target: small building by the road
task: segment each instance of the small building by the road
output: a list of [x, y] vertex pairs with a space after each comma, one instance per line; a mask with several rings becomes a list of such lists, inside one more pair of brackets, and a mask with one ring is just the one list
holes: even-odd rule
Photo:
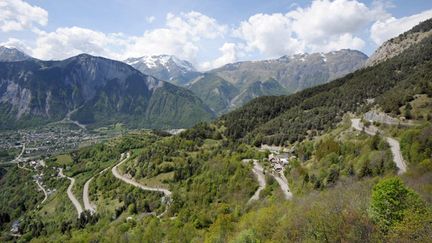
[[13, 222], [11, 228], [10, 232], [13, 234], [18, 234], [20, 229], [20, 224], [19, 220], [17, 220]]

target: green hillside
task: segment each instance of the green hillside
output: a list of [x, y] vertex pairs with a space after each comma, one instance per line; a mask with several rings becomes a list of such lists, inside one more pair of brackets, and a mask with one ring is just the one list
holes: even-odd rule
[[273, 97], [260, 97], [233, 112], [221, 117], [220, 121], [227, 128], [226, 135], [234, 139], [244, 138], [246, 142], [258, 144], [262, 142], [272, 144], [279, 144], [290, 143], [305, 138], [308, 133], [314, 135], [334, 127], [342, 118], [345, 113], [352, 112], [366, 111], [370, 106], [367, 100], [372, 98], [386, 112], [398, 115], [400, 106], [413, 99], [414, 94], [426, 94], [431, 95], [432, 81], [431, 71], [432, 65], [432, 36], [422, 41], [419, 45], [413, 46], [400, 55], [375, 66], [359, 70], [333, 82], [305, 90], [289, 96]]
[[236, 87], [227, 81], [215, 75], [207, 73], [209, 74], [204, 74], [191, 84], [189, 88], [195, 94], [199, 97], [212, 109], [217, 113], [226, 112], [230, 105], [230, 101], [237, 95], [238, 95], [239, 91]]

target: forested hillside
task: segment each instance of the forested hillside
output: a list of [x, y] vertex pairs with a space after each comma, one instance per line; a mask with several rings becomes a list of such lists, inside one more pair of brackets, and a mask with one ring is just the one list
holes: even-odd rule
[[372, 99], [387, 112], [398, 114], [400, 106], [413, 99], [414, 94], [425, 94], [432, 95], [432, 61], [432, 37], [428, 37], [418, 44], [406, 50], [402, 54], [375, 66], [360, 70], [327, 84], [305, 90], [290, 96], [274, 97], [260, 97], [233, 112], [221, 117], [220, 121], [227, 128], [226, 135], [234, 139], [245, 138], [250, 143], [260, 144], [262, 142], [272, 144], [282, 144], [305, 138], [309, 134], [314, 135], [331, 128], [341, 121], [343, 115], [347, 112], [357, 112], [368, 108], [368, 99]]
[[[396, 170], [392, 162], [388, 145], [378, 136], [372, 137], [360, 131], [353, 131], [346, 122], [330, 132], [299, 144], [296, 149], [285, 173], [295, 198], [287, 201], [270, 171], [265, 174], [266, 186], [255, 203], [248, 201], [258, 187], [249, 165], [242, 163], [242, 159], [255, 158], [269, 170], [266, 158], [269, 152], [260, 152], [248, 145], [234, 142], [223, 136], [221, 128], [210, 124], [202, 123], [174, 137], [160, 132], [152, 133], [147, 132], [132, 134], [101, 144], [86, 147], [66, 155], [51, 158], [44, 173], [55, 174], [51, 166], [64, 167], [68, 176], [74, 177], [76, 182], [72, 190], [80, 202], [84, 183], [93, 177], [90, 187], [90, 198], [97, 210], [94, 215], [85, 210], [77, 220], [75, 210], [66, 196], [67, 179], [51, 178], [44, 183], [59, 190], [38, 208], [34, 205], [36, 200], [41, 201], [34, 193], [30, 198], [21, 198], [28, 206], [21, 209], [24, 216], [20, 217], [20, 240], [24, 241], [32, 239], [38, 242], [87, 242], [91, 241], [112, 242], [258, 242], [268, 240], [279, 242], [289, 242], [356, 241], [365, 242], [402, 240], [403, 242], [426, 241], [432, 231], [431, 190], [426, 186], [432, 179], [432, 159], [428, 159], [430, 127], [418, 128], [395, 128], [394, 133], [402, 136], [402, 148], [410, 162], [410, 172], [399, 178], [395, 177]], [[145, 191], [126, 184], [114, 177], [109, 169], [116, 164], [121, 153], [128, 151], [133, 155], [120, 168], [121, 173], [129, 176], [138, 182], [150, 186], [169, 189], [172, 193], [172, 202], [168, 204], [162, 200], [160, 193]], [[6, 233], [16, 215], [2, 208], [3, 229]], [[0, 191], [4, 193], [11, 190], [12, 186], [4, 184]], [[14, 240], [12, 236], [3, 233], [2, 241]], [[9, 197], [4, 199], [5, 205], [10, 205], [13, 201]], [[32, 181], [23, 177], [24, 182], [32, 187]], [[7, 172], [7, 177], [17, 173], [12, 170]], [[393, 127], [380, 126], [385, 131]], [[166, 211], [166, 215], [156, 217]], [[413, 139], [419, 142], [410, 144]]]

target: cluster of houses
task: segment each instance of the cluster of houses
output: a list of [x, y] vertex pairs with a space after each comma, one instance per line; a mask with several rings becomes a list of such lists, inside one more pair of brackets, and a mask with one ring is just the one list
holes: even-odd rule
[[35, 169], [38, 169], [42, 167], [45, 167], [46, 165], [44, 160], [31, 160], [29, 163], [29, 165]]
[[268, 161], [269, 161], [274, 171], [278, 172], [282, 171], [283, 168], [289, 164], [289, 160], [290, 160], [296, 157], [294, 155], [293, 157], [294, 149], [295, 148], [289, 148], [277, 146], [272, 146], [262, 144], [260, 150], [263, 151], [269, 151], [270, 153], [268, 157]]
[[275, 154], [271, 153], [268, 158], [268, 159], [272, 166], [274, 170], [274, 171], [278, 172], [282, 171], [282, 170], [284, 166], [288, 165], [289, 162], [288, 155], [287, 153], [277, 154]]

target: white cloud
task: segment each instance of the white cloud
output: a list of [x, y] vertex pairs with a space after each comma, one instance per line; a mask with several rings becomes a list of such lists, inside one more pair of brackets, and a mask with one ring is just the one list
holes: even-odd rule
[[240, 26], [234, 31], [234, 35], [242, 39], [246, 42], [246, 50], [249, 51], [257, 50], [268, 57], [274, 57], [284, 53], [292, 54], [298, 52], [302, 52], [304, 49], [304, 45], [301, 40], [296, 39], [293, 35], [292, 25], [292, 21], [283, 14], [278, 13], [276, 14], [257, 14], [251, 17], [246, 21], [241, 22]]
[[309, 48], [312, 52], [329, 52], [334, 50], [347, 49], [359, 50], [363, 49], [365, 45], [365, 41], [358, 37], [354, 36], [353, 35], [349, 33], [344, 33], [346, 34], [337, 35], [336, 37], [327, 39], [326, 41], [319, 44], [320, 45], [311, 44]]
[[201, 37], [210, 39], [220, 37], [224, 34], [226, 30], [225, 26], [221, 25], [214, 19], [195, 11], [192, 11], [187, 13], [183, 13], [179, 16], [173, 15], [175, 14], [168, 13], [167, 18], [167, 26], [173, 31], [191, 36], [196, 40], [199, 40]]
[[7, 41], [0, 43], [0, 46], [4, 46], [10, 48], [15, 48], [27, 54], [31, 54], [32, 52], [31, 48], [24, 42], [18, 39], [14, 38], [9, 38]]
[[[215, 19], [198, 12], [190, 12], [177, 14], [167, 13], [164, 27], [144, 31], [143, 35], [129, 36], [119, 33], [106, 33], [79, 27], [63, 27], [50, 32], [39, 30], [38, 27], [46, 25], [48, 20], [48, 13], [43, 9], [20, 0], [0, 0], [0, 31], [31, 30], [35, 35], [35, 42], [24, 42], [11, 38], [0, 45], [14, 46], [40, 59], [63, 59], [82, 53], [87, 53], [120, 60], [147, 55], [171, 54], [190, 61], [202, 69], [213, 68], [245, 58], [271, 58], [305, 52], [325, 52], [347, 48], [361, 50], [366, 46], [365, 37], [370, 34], [371, 39], [378, 44], [407, 30], [422, 20], [432, 17], [432, 10], [411, 16], [398, 19], [391, 16], [386, 10], [391, 7], [391, 2], [386, 0], [375, 0], [369, 6], [357, 0], [314, 0], [307, 6], [291, 5], [289, 12], [269, 14], [257, 13], [230, 29], [231, 36], [227, 37], [228, 27], [220, 23]], [[196, 62], [208, 56], [214, 56], [217, 49], [212, 46], [219, 46], [220, 56], [212, 60], [205, 60], [200, 64]], [[151, 23], [155, 21], [155, 16], [147, 16], [144, 21]], [[373, 42], [369, 39], [369, 45]]]
[[78, 54], [85, 53], [104, 56], [112, 58], [117, 58], [121, 57], [113, 49], [120, 47], [126, 43], [119, 34], [104, 34], [104, 33], [78, 27], [69, 27], [67, 28], [59, 28], [53, 32], [44, 32], [42, 31], [38, 32], [38, 37], [36, 41], [36, 45], [32, 52], [32, 55], [37, 58], [46, 59], [64, 59]]
[[378, 45], [382, 44], [385, 41], [397, 36], [403, 32], [407, 31], [419, 23], [432, 17], [432, 10], [428, 10], [417, 14], [400, 18], [390, 17], [386, 19], [377, 21], [372, 25], [371, 30], [371, 37], [374, 42]]
[[128, 36], [112, 33], [108, 34], [84, 28], [76, 27], [71, 27], [59, 28], [52, 32], [36, 31], [37, 34], [36, 45], [32, 53], [35, 57], [43, 59], [61, 59], [82, 53], [88, 53], [94, 55], [99, 55], [120, 60], [130, 57], [134, 57], [146, 55], [169, 54], [175, 55], [181, 58], [192, 60], [196, 57], [200, 49], [200, 43], [205, 40], [222, 37], [226, 31], [226, 27], [217, 23], [215, 19], [209, 17], [197, 12], [189, 12], [178, 15], [168, 14], [166, 18], [166, 27], [146, 31], [142, 36]]
[[369, 7], [362, 3], [355, 0], [314, 0], [310, 6], [304, 8], [298, 7], [294, 10], [290, 11], [285, 14], [280, 13], [270, 14], [257, 14], [242, 22], [238, 28], [234, 31], [234, 35], [238, 37], [244, 41], [249, 51], [257, 50], [266, 57], [271, 57], [302, 52], [319, 51], [327, 51], [336, 50], [344, 48], [363, 48], [366, 44], [359, 36], [359, 32], [366, 27], [372, 22], [389, 16], [385, 9], [386, 4], [380, 4], [376, 2]]
[[238, 46], [234, 43], [224, 43], [220, 49], [219, 47], [219, 51], [223, 54], [221, 56], [216, 59], [212, 61], [208, 61], [201, 64], [200, 67], [203, 70], [208, 70], [210, 69], [219, 67], [225, 64], [234, 62], [238, 60], [239, 50]]
[[125, 57], [149, 55], [170, 54], [175, 55], [181, 58], [190, 60], [191, 61], [195, 59], [200, 49], [200, 43], [206, 39], [214, 39], [223, 36], [226, 31], [226, 26], [221, 25], [214, 19], [200, 13], [191, 11], [193, 12], [181, 13], [179, 16], [169, 13], [166, 18], [166, 27], [147, 31], [141, 36], [131, 38], [130, 43], [127, 47], [125, 53]]
[[286, 17], [292, 21], [293, 29], [299, 38], [309, 42], [319, 42], [322, 38], [326, 38], [348, 33], [354, 33], [367, 26], [370, 21], [376, 19], [376, 12], [369, 8], [364, 4], [357, 1], [345, 0], [337, 0], [333, 1], [325, 0], [315, 0], [308, 8], [299, 8], [286, 14]]
[[48, 32], [36, 30], [37, 37], [31, 53], [34, 57], [42, 59], [64, 59], [82, 53], [88, 53], [94, 55], [98, 55], [120, 60], [130, 57], [149, 55], [168, 54], [175, 55], [181, 58], [192, 60], [196, 57], [200, 49], [200, 43], [208, 39], [214, 39], [223, 36], [227, 29], [225, 26], [218, 24], [216, 20], [197, 12], [191, 12], [178, 15], [168, 14], [166, 20], [166, 27], [144, 32], [143, 36], [126, 36], [122, 34], [110, 33], [109, 34], [89, 29], [78, 27], [67, 27], [59, 28], [52, 32]]
[[0, 30], [4, 32], [14, 31], [18, 31], [26, 29], [32, 29], [34, 24], [43, 26], [47, 24], [48, 20], [48, 15], [47, 11], [39, 7], [31, 5], [21, 0], [0, 0]]

